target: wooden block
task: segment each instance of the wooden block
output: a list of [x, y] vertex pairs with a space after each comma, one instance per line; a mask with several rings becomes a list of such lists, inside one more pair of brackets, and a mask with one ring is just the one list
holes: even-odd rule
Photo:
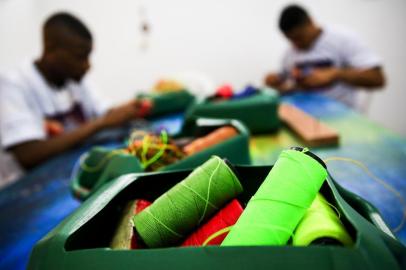
[[306, 145], [313, 146], [338, 145], [339, 141], [339, 136], [338, 132], [326, 125], [322, 123], [310, 115], [306, 113], [294, 106], [288, 104], [282, 103], [279, 107], [278, 113], [281, 120], [286, 124], [303, 140]]

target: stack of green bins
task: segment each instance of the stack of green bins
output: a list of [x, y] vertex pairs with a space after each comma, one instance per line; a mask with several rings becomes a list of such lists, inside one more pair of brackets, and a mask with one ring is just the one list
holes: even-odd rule
[[[219, 144], [213, 146], [168, 166], [162, 168], [163, 171], [186, 169], [195, 167], [213, 155], [217, 155], [230, 161], [236, 164], [251, 164], [249, 149], [249, 132], [245, 126], [240, 122], [235, 120], [209, 119], [205, 119], [201, 118], [196, 120], [193, 125], [184, 126], [180, 132], [173, 137], [177, 138], [188, 137], [199, 135], [205, 135], [218, 128], [224, 126], [231, 126], [237, 129], [238, 135]], [[93, 147], [86, 155], [82, 162], [86, 163], [90, 167], [97, 166], [94, 171], [87, 171], [79, 169], [72, 180], [71, 185], [71, 191], [76, 198], [83, 200], [87, 198], [108, 181], [127, 173], [143, 172], [143, 169], [138, 159], [133, 155], [121, 153], [112, 155], [112, 150], [101, 147]]]
[[[406, 248], [392, 235], [375, 208], [366, 201], [342, 188], [329, 176], [320, 190], [324, 197], [341, 212], [341, 219], [354, 241], [354, 246], [350, 247], [319, 245], [311, 245], [306, 247], [280, 246], [265, 246], [223, 247], [219, 246], [170, 248], [127, 250], [113, 250], [108, 247], [122, 210], [128, 201], [139, 198], [152, 201], [187, 176], [192, 170], [162, 172], [151, 174], [128, 174], [108, 183], [65, 220], [37, 243], [32, 252], [28, 268], [30, 270], [46, 270], [57, 269], [61, 270], [96, 269], [141, 269], [145, 270], [160, 269], [208, 269], [215, 270], [234, 269], [288, 269], [292, 270], [305, 269], [321, 270], [328, 269], [406, 269]], [[272, 168], [271, 166], [234, 166], [244, 190], [238, 199], [244, 204], [248, 202]]]
[[188, 110], [185, 117], [187, 122], [199, 117], [226, 118], [239, 120], [245, 124], [252, 134], [268, 133], [277, 130], [281, 124], [278, 116], [279, 96], [275, 90], [267, 88], [260, 90], [257, 94], [251, 96], [239, 99], [234, 99], [222, 101], [214, 101], [206, 100], [193, 104]]

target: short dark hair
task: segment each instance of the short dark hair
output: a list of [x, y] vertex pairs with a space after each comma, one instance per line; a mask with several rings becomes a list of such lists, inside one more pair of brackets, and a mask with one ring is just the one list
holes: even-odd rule
[[286, 33], [292, 30], [297, 27], [302, 25], [306, 23], [310, 20], [310, 18], [307, 12], [303, 7], [296, 5], [290, 5], [286, 7], [285, 7], [282, 12], [280, 16], [279, 22], [279, 26], [280, 30], [284, 33]]
[[92, 41], [92, 35], [90, 31], [84, 24], [84, 23], [74, 16], [73, 15], [66, 12], [59, 12], [52, 15], [45, 21], [44, 26], [44, 30], [54, 27], [65, 27], [69, 30], [78, 35], [79, 37]]

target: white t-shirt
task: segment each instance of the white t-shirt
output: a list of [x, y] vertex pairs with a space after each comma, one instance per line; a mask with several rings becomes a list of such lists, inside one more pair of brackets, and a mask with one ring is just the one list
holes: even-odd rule
[[104, 113], [110, 105], [98, 95], [85, 79], [80, 83], [72, 82], [67, 83], [63, 88], [54, 88], [48, 84], [35, 65], [32, 62], [24, 64], [21, 68], [7, 74], [0, 76], [0, 134], [1, 146], [6, 149], [11, 146], [28, 141], [46, 139], [48, 136], [45, 126], [45, 120], [55, 120], [62, 124], [65, 131], [71, 130], [87, 120], [91, 119]]
[[14, 182], [23, 175], [24, 171], [23, 170], [18, 163], [10, 153], [4, 152], [0, 149], [0, 189], [1, 189], [13, 183]]
[[[380, 57], [372, 51], [353, 33], [342, 29], [328, 28], [324, 28], [321, 34], [310, 49], [305, 51], [295, 49], [294, 47], [289, 48], [284, 57], [283, 62], [283, 71], [287, 72], [296, 67], [302, 70], [306, 69], [311, 72], [311, 68], [324, 67], [354, 68], [367, 69], [377, 67], [383, 65]], [[327, 89], [323, 89], [322, 94], [340, 101], [352, 107], [356, 107], [357, 99], [356, 90], [353, 86], [343, 83], [336, 83]]]

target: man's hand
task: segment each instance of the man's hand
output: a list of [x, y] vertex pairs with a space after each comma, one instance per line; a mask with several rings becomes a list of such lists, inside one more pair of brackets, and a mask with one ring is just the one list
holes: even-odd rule
[[339, 69], [335, 68], [322, 68], [320, 69], [316, 69], [312, 70], [309, 74], [305, 76], [301, 75], [296, 79], [297, 86], [304, 89], [310, 89], [326, 87], [331, 85], [336, 81], [338, 80], [339, 76]]
[[273, 73], [271, 73], [267, 75], [264, 80], [265, 85], [266, 85], [270, 87], [276, 88], [281, 84], [283, 80], [281, 79], [279, 74]]
[[284, 94], [285, 94], [294, 90], [294, 86], [295, 86], [292, 81], [293, 80], [288, 80], [281, 75], [276, 73], [271, 73], [266, 76], [264, 81], [265, 85], [266, 85], [279, 91], [279, 93]]
[[111, 109], [102, 117], [100, 119], [102, 127], [105, 128], [116, 127], [124, 124], [127, 122], [136, 118], [143, 117], [148, 114], [148, 113], [152, 107], [152, 103], [148, 100], [133, 100], [129, 102]]
[[116, 127], [124, 124], [128, 121], [138, 117], [143, 117], [149, 112], [152, 106], [151, 102], [148, 100], [134, 100], [112, 109], [105, 115], [97, 119], [89, 121], [80, 126], [76, 129], [44, 140], [37, 140], [29, 141], [10, 147], [8, 150], [12, 152], [23, 167], [30, 168], [37, 165], [43, 161], [74, 146], [83, 141], [97, 132], [105, 128]]

